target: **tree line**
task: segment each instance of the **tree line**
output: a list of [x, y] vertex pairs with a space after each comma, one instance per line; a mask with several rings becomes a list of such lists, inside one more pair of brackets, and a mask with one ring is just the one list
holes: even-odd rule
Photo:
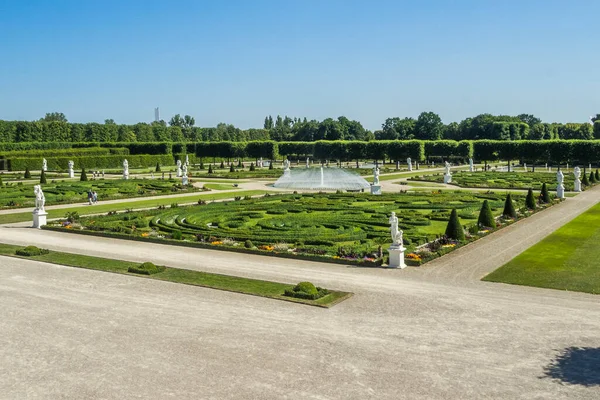
[[287, 141], [310, 142], [321, 140], [355, 140], [362, 141], [385, 140], [527, 140], [579, 139], [583, 140], [600, 139], [600, 113], [591, 119], [595, 123], [546, 123], [531, 114], [512, 116], [484, 114], [458, 122], [444, 124], [439, 116], [432, 112], [423, 112], [416, 118], [387, 118], [379, 130], [373, 132], [364, 128], [360, 122], [341, 116], [336, 119], [328, 118], [321, 121], [299, 118], [266, 116], [262, 129], [241, 129], [229, 124], [221, 123], [214, 127], [197, 127], [194, 117], [176, 114], [167, 122], [163, 120], [150, 123], [118, 124], [110, 118], [101, 123], [69, 123], [64, 113], [49, 113], [38, 121], [0, 121], [0, 142], [46, 142], [53, 141], [76, 142], [151, 142], [156, 141], [189, 142], [239, 141], [273, 140], [279, 142]]

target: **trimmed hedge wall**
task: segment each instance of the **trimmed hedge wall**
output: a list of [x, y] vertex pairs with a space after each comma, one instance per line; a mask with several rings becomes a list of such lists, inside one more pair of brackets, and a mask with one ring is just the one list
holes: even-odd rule
[[[48, 170], [68, 170], [68, 160], [74, 161], [76, 170], [81, 170], [81, 168], [91, 169], [106, 168], [121, 168], [124, 158], [128, 160], [130, 168], [147, 167], [155, 167], [157, 162], [161, 165], [170, 165], [174, 163], [172, 155], [130, 155], [126, 156], [120, 155], [111, 155], [107, 156], [88, 156], [66, 157], [47, 157]], [[11, 171], [20, 171], [28, 168], [31, 170], [41, 170], [42, 162], [43, 157], [32, 157], [30, 158], [16, 158], [8, 160], [8, 169]]]

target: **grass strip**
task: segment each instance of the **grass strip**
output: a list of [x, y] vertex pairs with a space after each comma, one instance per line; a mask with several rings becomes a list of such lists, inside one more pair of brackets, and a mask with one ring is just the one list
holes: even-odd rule
[[[81, 215], [92, 214], [106, 213], [110, 211], [121, 211], [129, 209], [137, 209], [157, 207], [160, 205], [169, 205], [175, 203], [182, 204], [194, 202], [200, 199], [207, 201], [219, 200], [237, 197], [238, 196], [255, 196], [267, 193], [267, 191], [261, 190], [245, 190], [228, 193], [215, 193], [199, 192], [186, 196], [166, 198], [160, 198], [160, 197], [144, 200], [105, 204], [101, 202], [93, 206], [88, 205], [46, 210], [48, 213], [48, 219], [64, 217], [67, 212], [77, 212]], [[32, 215], [30, 210], [29, 212], [6, 214], [0, 214], [0, 224], [24, 222], [32, 220]]]
[[282, 295], [286, 289], [291, 289], [296, 285], [231, 276], [177, 268], [166, 267], [164, 271], [153, 275], [142, 275], [128, 272], [128, 268], [132, 266], [139, 266], [140, 263], [69, 253], [51, 251], [47, 254], [36, 256], [24, 257], [15, 255], [16, 250], [23, 248], [23, 246], [4, 244], [0, 244], [0, 255], [27, 259], [66, 266], [128, 275], [143, 278], [159, 280], [245, 294], [298, 303], [308, 305], [328, 308], [352, 296], [350, 292], [332, 291], [327, 295], [317, 300], [309, 300], [289, 297]]
[[600, 294], [600, 241], [600, 204], [597, 204], [522, 253], [506, 264], [483, 278], [484, 281], [496, 282], [537, 287]]

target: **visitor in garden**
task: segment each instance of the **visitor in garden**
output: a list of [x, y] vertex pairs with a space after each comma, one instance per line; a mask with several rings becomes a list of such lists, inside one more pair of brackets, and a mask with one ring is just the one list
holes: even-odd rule
[[94, 190], [92, 194], [93, 198], [93, 203], [96, 204], [97, 202], [97, 192], [95, 191]]
[[89, 205], [92, 205], [93, 197], [93, 195], [92, 190], [89, 190], [88, 193], [88, 201]]

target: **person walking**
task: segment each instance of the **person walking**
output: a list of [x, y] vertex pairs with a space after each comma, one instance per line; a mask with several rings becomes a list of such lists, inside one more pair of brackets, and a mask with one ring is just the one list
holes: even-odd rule
[[92, 194], [93, 196], [93, 203], [96, 204], [98, 200], [97, 192], [95, 191], [94, 190]]

